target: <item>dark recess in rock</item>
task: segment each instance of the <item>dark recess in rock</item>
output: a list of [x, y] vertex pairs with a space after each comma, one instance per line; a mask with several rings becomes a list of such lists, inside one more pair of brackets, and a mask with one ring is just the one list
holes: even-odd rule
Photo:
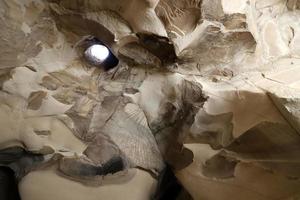
[[20, 198], [18, 190], [17, 183], [15, 179], [14, 172], [10, 169], [7, 167], [2, 167], [1, 165], [0, 170], [0, 199], [3, 200], [20, 200]]
[[153, 199], [154, 200], [174, 200], [183, 199], [187, 200], [191, 199], [184, 189], [178, 181], [171, 169], [170, 166], [167, 166], [162, 172], [159, 178], [156, 193]]
[[123, 159], [120, 157], [114, 157], [112, 158], [102, 165], [93, 165], [93, 163], [90, 163], [86, 161], [80, 159], [68, 158], [62, 159], [59, 165], [59, 170], [65, 174], [66, 175], [71, 177], [75, 177], [79, 178], [82, 177], [86, 178], [91, 177], [98, 175], [102, 175], [113, 174], [119, 171], [124, 170], [125, 166]]
[[14, 171], [16, 179], [19, 180], [32, 170], [38, 167], [44, 160], [44, 158], [42, 154], [36, 154], [29, 152], [26, 151], [20, 147], [12, 147], [0, 150], [0, 165], [8, 167]]
[[138, 33], [137, 35], [139, 39], [142, 46], [152, 53], [154, 55], [160, 59], [163, 64], [168, 64], [173, 63], [176, 61], [177, 57], [175, 52], [174, 45], [170, 42], [168, 38], [162, 37], [156, 35], [150, 34]]

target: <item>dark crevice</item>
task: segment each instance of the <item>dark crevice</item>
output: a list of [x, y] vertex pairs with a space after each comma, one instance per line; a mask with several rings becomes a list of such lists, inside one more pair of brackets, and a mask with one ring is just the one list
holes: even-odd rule
[[108, 161], [102, 165], [102, 166], [98, 171], [98, 175], [114, 174], [115, 173], [121, 171], [125, 169], [125, 165], [123, 159], [120, 157], [117, 156], [113, 157]]
[[160, 176], [159, 175], [157, 190], [155, 195], [152, 200], [178, 200], [182, 199], [187, 200], [192, 200], [192, 198], [186, 191], [178, 181], [173, 172], [170, 166], [168, 165], [162, 172]]
[[19, 192], [18, 191], [17, 182], [15, 178], [14, 172], [10, 168], [1, 166], [0, 169], [0, 199], [3, 200], [20, 200]]
[[175, 63], [175, 62], [177, 59], [174, 46], [171, 41], [167, 38], [159, 36], [153, 34], [137, 33], [137, 35], [142, 46], [154, 55], [160, 59], [163, 65], [165, 65]]

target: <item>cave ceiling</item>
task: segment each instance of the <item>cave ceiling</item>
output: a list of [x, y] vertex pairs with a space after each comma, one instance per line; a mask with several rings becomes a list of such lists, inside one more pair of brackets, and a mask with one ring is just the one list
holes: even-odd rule
[[[300, 199], [300, 0], [88, 0], [0, 0], [0, 166], [11, 169], [22, 200], [63, 199], [85, 200], [107, 199], [154, 200], [167, 199], [164, 193], [169, 193], [167, 184], [175, 182], [180, 189], [177, 196], [171, 199], [219, 200], [236, 199], [251, 200]], [[106, 50], [106, 57], [97, 60], [91, 48], [95, 44]]]

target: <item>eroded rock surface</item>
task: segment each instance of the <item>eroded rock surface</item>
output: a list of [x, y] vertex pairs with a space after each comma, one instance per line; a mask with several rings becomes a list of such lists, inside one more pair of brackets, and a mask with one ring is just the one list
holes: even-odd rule
[[[0, 166], [11, 168], [19, 185], [20, 195], [24, 200], [45, 199], [110, 199], [163, 199], [172, 185], [178, 188], [178, 182], [185, 188], [173, 199], [217, 200], [236, 199], [250, 200], [289, 199], [299, 199], [300, 177], [300, 148], [300, 0], [294, 0], [132, 0], [47, 0], [0, 0]], [[89, 62], [84, 54], [87, 47], [98, 42], [105, 44], [118, 61], [117, 67], [109, 68]], [[171, 173], [170, 168], [177, 179]]]

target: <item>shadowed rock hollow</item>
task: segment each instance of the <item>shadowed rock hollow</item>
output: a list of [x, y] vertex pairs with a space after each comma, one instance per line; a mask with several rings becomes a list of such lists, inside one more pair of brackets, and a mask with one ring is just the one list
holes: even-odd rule
[[[1, 199], [19, 199], [15, 192], [18, 185], [21, 200], [84, 200], [108, 199], [119, 200], [163, 200], [167, 199], [182, 200], [230, 200], [234, 199], [253, 200], [290, 200], [300, 198], [300, 0], [69, 0], [0, 0], [0, 160], [1, 170], [0, 183]], [[108, 58], [103, 61], [94, 60], [87, 49], [95, 44], [104, 46], [108, 51]]]

